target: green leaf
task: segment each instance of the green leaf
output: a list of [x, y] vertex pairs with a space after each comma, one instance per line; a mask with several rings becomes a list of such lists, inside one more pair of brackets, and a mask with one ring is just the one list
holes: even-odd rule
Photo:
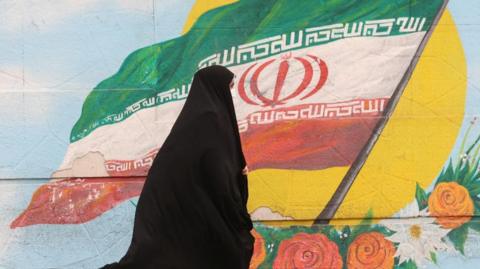
[[468, 155], [475, 147], [480, 141], [480, 135], [479, 135], [473, 144], [467, 149], [466, 154]]
[[455, 172], [453, 166], [452, 160], [450, 160], [448, 165], [447, 168], [443, 170], [438, 179], [438, 183], [442, 182], [446, 182], [451, 181], [454, 179]]
[[480, 232], [480, 220], [475, 218], [475, 217], [468, 223], [468, 227], [469, 227], [476, 231]]
[[430, 252], [431, 260], [434, 262], [432, 263], [438, 264], [436, 254], [435, 252]]
[[349, 226], [345, 226], [342, 230], [342, 233], [345, 237], [349, 237], [351, 234], [351, 230]]
[[474, 163], [478, 166], [480, 159], [480, 144], [479, 144], [474, 151], [474, 153], [472, 155], [472, 159]]
[[334, 227], [329, 225], [330, 228], [324, 232], [321, 233], [325, 234], [330, 240], [332, 240], [336, 242], [341, 242], [341, 240], [340, 236], [338, 232]]
[[472, 183], [468, 188], [469, 191], [472, 196], [474, 197], [480, 194], [480, 182], [474, 182], [476, 183]]
[[377, 225], [375, 225], [372, 229], [372, 231], [376, 231], [381, 233], [388, 237], [389, 236], [393, 235], [394, 233], [395, 235], [395, 232], [390, 230], [384, 226], [383, 226], [379, 224]]
[[453, 167], [454, 174], [450, 181], [456, 181], [460, 183], [461, 184], [463, 184], [463, 180], [465, 176], [465, 175], [468, 171], [468, 161], [461, 160], [460, 162], [459, 162], [455, 165]]
[[427, 194], [426, 193], [417, 182], [416, 185], [416, 192], [415, 196], [420, 210], [422, 210], [426, 208], [428, 204]]
[[448, 181], [452, 180], [455, 176], [455, 167], [452, 161], [450, 161], [450, 163], [448, 167], [447, 168], [447, 172], [448, 178], [445, 179]]
[[464, 245], [467, 238], [468, 232], [468, 224], [464, 224], [458, 228], [451, 231], [448, 235], [450, 239], [453, 243], [455, 248], [463, 254], [464, 254]]
[[373, 210], [371, 207], [366, 214], [364, 218], [366, 220], [367, 220], [369, 224], [372, 222], [373, 214], [374, 216], [373, 211]]
[[473, 160], [473, 161], [472, 165], [469, 166], [469, 170], [466, 176], [467, 180], [471, 183], [476, 181], [477, 180], [479, 176], [478, 171], [479, 162], [477, 160]]
[[480, 211], [480, 201], [478, 197], [474, 197], [474, 204], [477, 210]]
[[470, 179], [468, 175], [470, 169], [470, 165], [468, 161], [467, 161], [463, 163], [458, 167], [457, 166], [455, 177], [454, 179], [458, 181], [460, 185], [465, 185], [469, 183]]
[[373, 210], [370, 208], [365, 216], [359, 224], [355, 226], [351, 233], [351, 238], [353, 238], [357, 236], [357, 235], [368, 231], [371, 229], [373, 216]]

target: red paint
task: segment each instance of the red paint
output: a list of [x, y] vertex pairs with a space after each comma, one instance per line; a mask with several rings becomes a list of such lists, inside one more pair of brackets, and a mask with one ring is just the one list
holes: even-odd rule
[[[289, 60], [290, 56], [282, 57], [282, 60], [279, 65], [275, 84], [273, 90], [273, 95], [271, 99], [264, 96], [259, 89], [258, 82], [260, 75], [266, 67], [273, 63], [276, 59], [269, 60], [257, 66], [253, 72], [249, 85], [250, 90], [254, 97], [264, 105], [273, 107], [277, 105], [285, 104], [287, 100], [290, 100], [300, 95], [312, 82], [314, 72], [313, 67], [314, 63], [318, 65], [320, 73], [319, 80], [311, 91], [301, 98], [301, 100], [305, 99], [315, 94], [322, 88], [326, 81], [328, 76], [328, 69], [326, 63], [322, 60], [315, 56], [309, 55], [307, 56], [312, 59], [309, 61], [302, 57], [294, 57], [295, 60], [301, 63], [305, 72], [300, 84], [293, 92], [284, 98], [280, 99], [281, 92], [285, 85], [285, 81], [290, 68]], [[259, 105], [246, 95], [245, 83], [247, 76], [252, 69], [257, 65], [254, 63], [245, 70], [240, 79], [238, 88], [240, 97], [247, 103], [253, 105]]]
[[353, 162], [371, 135], [374, 127], [380, 117], [360, 117], [356, 118], [309, 120], [282, 121], [267, 125], [253, 125], [242, 135], [243, 150], [250, 170], [265, 168], [292, 169], [317, 170], [332, 167], [348, 166]]
[[75, 178], [52, 182], [47, 183], [36, 190], [27, 209], [14, 220], [10, 225], [11, 229], [37, 224], [74, 224], [83, 223], [93, 219], [112, 208], [118, 204], [128, 199], [139, 195], [142, 189], [144, 183], [145, 177], [134, 177], [130, 178]]
[[281, 101], [285, 101], [294, 98], [304, 91], [306, 88], [311, 82], [313, 74], [313, 69], [311, 65], [308, 61], [304, 59], [299, 57], [295, 57], [295, 59], [301, 62], [304, 68], [305, 72], [304, 78], [303, 79], [301, 83], [293, 93], [281, 100]]
[[[246, 132], [241, 134], [244, 151], [250, 170], [265, 168], [317, 170], [333, 167], [350, 166], [371, 135], [374, 127], [381, 116], [377, 113], [352, 117], [293, 120], [285, 120], [263, 125], [251, 125]], [[139, 195], [142, 189], [149, 167], [143, 167], [139, 170], [118, 172], [110, 174], [118, 177], [94, 178], [75, 178], [47, 183], [36, 190], [27, 209], [11, 223], [10, 227], [15, 228], [38, 224], [72, 224], [81, 223], [94, 219], [123, 201]], [[154, 149], [146, 154], [142, 160], [153, 157], [158, 149]], [[124, 162], [136, 162], [131, 160], [107, 160], [105, 164]], [[278, 110], [301, 108], [306, 105], [299, 105], [288, 108], [283, 108]], [[119, 177], [127, 175], [136, 175], [139, 177]]]
[[256, 64], [255, 62], [254, 64], [247, 68], [247, 69], [242, 75], [239, 81], [239, 85], [238, 88], [240, 97], [247, 103], [253, 105], [258, 105], [258, 104], [254, 102], [246, 95], [245, 84], [246, 77], [249, 72]]
[[[159, 149], [159, 147], [148, 152], [143, 158], [136, 160], [105, 160], [105, 167], [109, 176], [116, 177], [125, 177], [132, 176], [147, 175], [148, 172]], [[117, 169], [111, 169], [115, 167]], [[118, 170], [117, 167], [121, 167]]]
[[323, 86], [325, 83], [328, 77], [328, 68], [325, 62], [322, 60], [316, 57], [317, 56], [307, 55], [311, 58], [314, 59], [316, 63], [318, 63], [320, 70], [320, 78], [313, 90], [308, 94], [301, 98], [301, 100], [303, 100], [313, 95], [319, 91]]
[[288, 72], [289, 68], [288, 60], [283, 60], [280, 64], [278, 71], [276, 82], [274, 89], [274, 93], [272, 102], [270, 102], [270, 105], [283, 104], [280, 102], [278, 102], [279, 97], [285, 81], [286, 76]]
[[250, 85], [252, 93], [261, 101], [266, 105], [267, 105], [271, 104], [271, 100], [262, 95], [258, 87], [258, 79], [260, 75], [261, 72], [269, 65], [276, 60], [272, 59], [262, 64], [257, 68], [253, 74]]

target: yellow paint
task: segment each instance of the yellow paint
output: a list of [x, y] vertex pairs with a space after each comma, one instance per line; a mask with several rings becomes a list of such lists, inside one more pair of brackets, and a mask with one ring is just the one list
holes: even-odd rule
[[415, 198], [415, 185], [417, 181], [424, 188], [430, 185], [440, 172], [447, 160], [455, 142], [463, 119], [466, 94], [466, 62], [461, 42], [454, 22], [448, 10], [442, 17], [424, 51], [400, 102], [351, 189], [335, 217], [340, 218], [361, 217], [372, 207], [375, 217], [389, 217]]
[[183, 28], [183, 33], [187, 32], [193, 25], [198, 18], [204, 13], [210, 10], [220, 6], [226, 5], [232, 3], [237, 2], [237, 0], [197, 0], [194, 4], [188, 16], [185, 24]]
[[283, 215], [292, 217], [296, 219], [310, 220], [320, 213], [319, 205], [324, 205], [334, 192], [338, 185], [339, 180], [341, 179], [348, 169], [347, 167], [340, 167], [330, 169], [310, 171], [296, 170], [264, 169], [254, 171], [249, 174], [249, 207], [250, 211], [262, 206], [267, 206], [273, 211], [278, 212]]
[[[414, 199], [416, 181], [424, 188], [431, 184], [441, 170], [448, 157], [456, 139], [463, 117], [466, 93], [466, 63], [460, 39], [450, 13], [446, 10], [425, 49], [410, 81], [397, 107], [343, 203], [337, 212], [335, 224], [356, 223], [372, 208], [375, 217], [389, 217]], [[249, 186], [250, 192], [248, 208], [252, 211], [261, 206], [266, 206], [283, 215], [293, 217], [303, 224], [310, 223], [320, 212], [328, 201], [348, 169], [348, 167], [312, 171], [263, 169], [252, 172], [249, 176]], [[199, 16], [206, 11], [218, 6], [234, 2], [230, 0], [198, 0], [195, 4], [184, 28], [186, 32]], [[278, 225], [280, 222], [265, 222]]]

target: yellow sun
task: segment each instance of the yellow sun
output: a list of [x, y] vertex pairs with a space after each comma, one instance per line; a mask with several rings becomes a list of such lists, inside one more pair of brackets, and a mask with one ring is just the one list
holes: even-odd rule
[[[424, 188], [431, 184], [441, 170], [448, 158], [456, 139], [463, 119], [466, 90], [466, 63], [460, 38], [450, 13], [446, 11], [436, 27], [395, 110], [347, 196], [334, 217], [343, 223], [347, 219], [361, 219], [371, 208], [375, 217], [389, 217], [414, 199], [415, 187], [417, 181]], [[260, 207], [267, 207], [281, 215], [293, 217], [297, 221], [301, 220], [304, 224], [312, 222], [325, 206], [348, 169], [345, 167], [314, 171], [267, 169], [257, 170], [249, 174], [249, 188], [250, 192], [248, 208], [252, 211]], [[234, 2], [233, 0], [196, 0], [183, 31], [188, 31], [197, 18], [206, 11], [216, 7]]]

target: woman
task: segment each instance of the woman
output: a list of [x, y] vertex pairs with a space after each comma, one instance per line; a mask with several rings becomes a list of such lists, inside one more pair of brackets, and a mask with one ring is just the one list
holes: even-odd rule
[[252, 225], [246, 206], [248, 195], [246, 164], [243, 153], [230, 89], [233, 85], [233, 73], [223, 66], [212, 66], [200, 70], [195, 74], [187, 100], [169, 135], [156, 156], [148, 175], [137, 205], [131, 244], [125, 256], [117, 263], [107, 265], [103, 268], [220, 269], [247, 269], [252, 255], [254, 239], [250, 232]]

